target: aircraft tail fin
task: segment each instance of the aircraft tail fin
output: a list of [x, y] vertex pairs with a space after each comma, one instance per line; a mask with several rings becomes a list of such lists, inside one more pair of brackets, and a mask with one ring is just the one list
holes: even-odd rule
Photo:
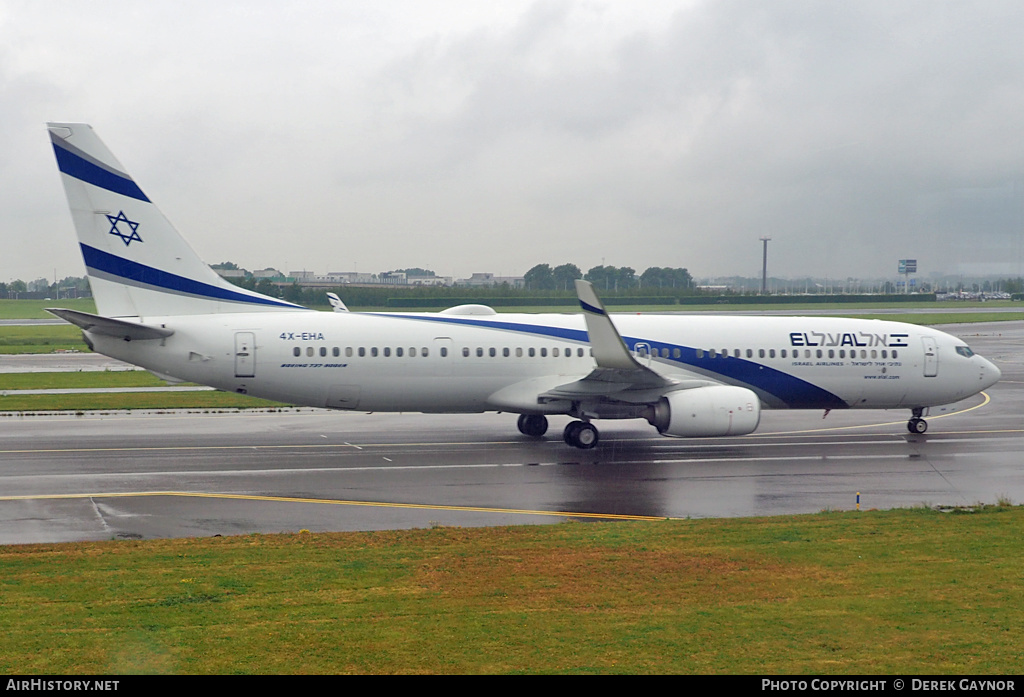
[[306, 309], [300, 306], [238, 287], [223, 279], [204, 262], [146, 195], [88, 124], [49, 123], [48, 128], [98, 311], [104, 317], [135, 317]]

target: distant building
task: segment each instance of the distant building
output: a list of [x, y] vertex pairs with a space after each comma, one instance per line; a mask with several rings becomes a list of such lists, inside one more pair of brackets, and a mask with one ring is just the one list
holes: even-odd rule
[[485, 273], [473, 273], [470, 278], [458, 280], [455, 285], [473, 287], [496, 286], [507, 284], [511, 287], [516, 288], [522, 288], [526, 285], [524, 278], [520, 276], [497, 276], [492, 273]]
[[373, 284], [379, 282], [376, 275], [371, 273], [347, 272], [329, 272], [325, 278], [319, 278], [316, 280], [323, 280], [332, 281], [339, 284]]

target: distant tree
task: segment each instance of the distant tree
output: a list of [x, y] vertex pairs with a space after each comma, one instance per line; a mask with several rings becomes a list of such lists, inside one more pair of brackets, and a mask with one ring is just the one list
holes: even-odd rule
[[212, 265], [212, 269], [229, 270], [239, 270], [239, 267], [235, 263], [228, 261]]
[[555, 267], [552, 271], [554, 287], [559, 290], [571, 290], [573, 287], [573, 281], [583, 277], [583, 273], [575, 264], [567, 263]]
[[598, 289], [609, 290], [623, 290], [635, 287], [638, 283], [634, 268], [629, 267], [597, 266], [590, 269], [584, 278], [593, 283]]
[[650, 267], [640, 275], [640, 285], [645, 288], [664, 288], [687, 289], [692, 287], [694, 281], [686, 268]]
[[555, 287], [555, 281], [552, 269], [548, 264], [539, 264], [529, 269], [524, 276], [525, 287], [530, 290], [553, 290]]
[[294, 282], [284, 289], [283, 298], [289, 302], [300, 304], [303, 302], [303, 289], [299, 286], [297, 282]]
[[277, 288], [271, 280], [264, 278], [259, 281], [255, 286], [255, 291], [264, 295], [275, 297], [279, 297]]
[[614, 288], [614, 267], [601, 265], [593, 267], [588, 270], [584, 278], [594, 284], [598, 289], [607, 290]]

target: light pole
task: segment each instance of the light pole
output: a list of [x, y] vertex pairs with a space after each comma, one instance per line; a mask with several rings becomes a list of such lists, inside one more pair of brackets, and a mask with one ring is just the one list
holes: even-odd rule
[[760, 239], [763, 243], [763, 252], [762, 275], [762, 280], [761, 293], [762, 295], [766, 294], [767, 286], [767, 277], [766, 273], [767, 267], [767, 248], [768, 242], [773, 238], [767, 237], [761, 237]]

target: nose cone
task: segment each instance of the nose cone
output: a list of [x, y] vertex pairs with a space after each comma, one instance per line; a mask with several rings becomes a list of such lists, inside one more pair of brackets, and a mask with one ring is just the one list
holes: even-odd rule
[[981, 375], [982, 389], [986, 389], [990, 387], [1000, 380], [1002, 376], [1000, 370], [991, 361], [979, 356], [981, 367]]

